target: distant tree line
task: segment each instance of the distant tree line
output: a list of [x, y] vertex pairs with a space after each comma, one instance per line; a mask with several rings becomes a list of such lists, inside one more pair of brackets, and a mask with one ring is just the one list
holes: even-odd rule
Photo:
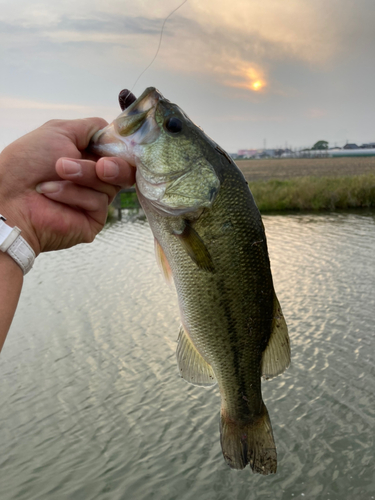
[[314, 150], [327, 150], [329, 145], [330, 144], [326, 141], [324, 140], [320, 140], [316, 142], [311, 149]]

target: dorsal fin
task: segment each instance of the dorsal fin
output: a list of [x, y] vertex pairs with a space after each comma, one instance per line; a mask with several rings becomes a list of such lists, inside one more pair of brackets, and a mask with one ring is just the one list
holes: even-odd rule
[[180, 328], [176, 353], [179, 372], [181, 377], [191, 384], [201, 386], [210, 386], [216, 384], [216, 377], [210, 364], [206, 362], [197, 350], [182, 326]]
[[287, 326], [278, 299], [274, 293], [274, 300], [273, 317], [271, 335], [267, 346], [263, 353], [262, 358], [261, 371], [263, 378], [268, 379], [283, 373], [290, 364], [291, 357], [290, 344]]

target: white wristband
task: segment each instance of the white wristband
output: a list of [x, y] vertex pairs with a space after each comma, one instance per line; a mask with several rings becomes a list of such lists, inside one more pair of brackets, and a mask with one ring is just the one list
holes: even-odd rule
[[25, 276], [28, 273], [32, 267], [35, 259], [35, 253], [28, 243], [20, 236], [21, 230], [17, 227], [12, 228], [6, 224], [5, 225], [6, 218], [0, 214], [0, 250], [9, 254], [21, 268]]

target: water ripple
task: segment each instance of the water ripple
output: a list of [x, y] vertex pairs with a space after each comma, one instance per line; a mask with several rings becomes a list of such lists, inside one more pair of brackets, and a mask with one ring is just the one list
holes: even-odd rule
[[282, 376], [263, 383], [264, 396], [272, 420], [279, 458], [278, 474], [268, 478], [228, 469], [221, 456], [218, 425], [220, 400], [217, 388], [204, 389], [188, 385], [178, 376], [174, 353], [178, 329], [177, 298], [164, 284], [154, 261], [152, 234], [143, 216], [129, 213], [122, 221], [106, 227], [92, 245], [40, 256], [27, 279], [15, 321], [1, 357], [0, 372], [0, 487], [2, 500], [86, 499], [113, 500], [133, 499], [238, 500], [305, 498], [339, 500], [346, 498], [370, 499], [375, 496], [374, 470], [375, 374], [373, 325], [375, 266], [375, 216], [374, 212], [346, 214], [264, 216], [275, 287], [290, 329], [293, 357], [291, 368]]

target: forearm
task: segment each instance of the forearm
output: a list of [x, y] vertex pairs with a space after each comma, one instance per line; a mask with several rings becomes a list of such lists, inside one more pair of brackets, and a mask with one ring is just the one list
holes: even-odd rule
[[0, 251], [0, 332], [0, 352], [13, 319], [16, 310], [22, 287], [23, 281], [23, 273], [21, 269], [11, 257]]

